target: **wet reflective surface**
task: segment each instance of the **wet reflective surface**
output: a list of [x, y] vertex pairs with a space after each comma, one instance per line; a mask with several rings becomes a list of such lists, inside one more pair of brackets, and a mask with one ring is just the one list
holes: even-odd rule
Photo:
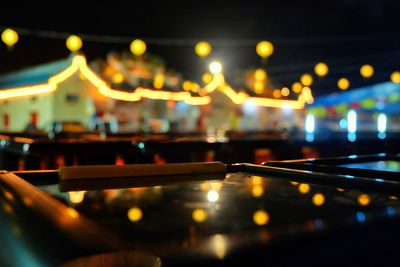
[[[307, 252], [302, 254], [305, 258], [319, 259], [313, 252], [322, 248], [322, 244], [335, 251], [346, 242], [355, 246], [361, 246], [356, 242], [366, 242], [363, 237], [354, 239], [355, 233], [372, 226], [371, 235], [384, 229], [375, 225], [381, 222], [397, 223], [400, 212], [398, 197], [374, 193], [370, 194], [354, 190], [295, 183], [272, 177], [249, 176], [244, 174], [231, 174], [222, 182], [194, 182], [189, 184], [121, 189], [60, 193], [56, 185], [40, 188], [56, 198], [123, 239], [132, 245], [134, 249], [148, 252], [158, 256], [168, 266], [195, 264], [202, 266], [210, 263], [217, 264], [236, 262], [238, 256], [241, 262], [267, 263], [276, 264], [282, 260], [287, 263], [306, 263], [301, 260], [287, 258], [283, 259], [276, 255], [288, 255], [286, 249], [304, 250], [304, 244], [309, 245]], [[313, 239], [326, 234], [334, 234], [336, 239], [330, 242]], [[354, 257], [360, 247], [354, 247], [351, 253]], [[390, 238], [400, 233], [392, 232]]]

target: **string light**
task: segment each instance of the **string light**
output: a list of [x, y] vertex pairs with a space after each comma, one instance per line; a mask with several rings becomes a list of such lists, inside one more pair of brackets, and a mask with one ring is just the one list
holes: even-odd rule
[[311, 86], [313, 82], [313, 77], [309, 74], [303, 74], [300, 78], [300, 82], [305, 86]]
[[130, 45], [130, 50], [135, 56], [139, 56], [143, 55], [146, 51], [147, 47], [145, 42], [139, 39], [135, 39]]
[[323, 77], [327, 75], [329, 71], [329, 69], [327, 65], [325, 63], [321, 62], [317, 64], [316, 64], [314, 68], [314, 71], [318, 76]]
[[10, 48], [12, 48], [17, 42], [19, 38], [19, 37], [17, 32], [9, 28], [7, 28], [2, 32], [1, 37], [2, 41]]
[[75, 35], [72, 35], [67, 38], [66, 43], [67, 48], [72, 52], [75, 52], [80, 50], [82, 46], [82, 40], [79, 36]]
[[371, 65], [367, 64], [362, 66], [361, 65], [360, 72], [361, 76], [365, 78], [369, 78], [373, 76], [374, 72], [374, 68]]
[[393, 83], [400, 83], [400, 73], [399, 71], [395, 71], [391, 74], [390, 78]]
[[272, 55], [274, 51], [274, 47], [272, 43], [268, 41], [260, 41], [256, 46], [256, 51], [259, 56], [263, 58], [266, 58]]
[[211, 52], [212, 51], [212, 47], [211, 47], [210, 43], [203, 41], [199, 42], [195, 45], [195, 52], [198, 56], [203, 58], [208, 56]]
[[341, 90], [347, 90], [349, 88], [350, 84], [349, 80], [345, 78], [342, 78], [338, 80], [337, 85]]

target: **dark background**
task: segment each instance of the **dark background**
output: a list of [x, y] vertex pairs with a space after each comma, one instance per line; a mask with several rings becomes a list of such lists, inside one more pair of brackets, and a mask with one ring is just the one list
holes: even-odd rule
[[[314, 64], [322, 60], [330, 66], [330, 72], [326, 78], [317, 78], [312, 88], [315, 96], [339, 91], [336, 84], [338, 78], [345, 77], [350, 78], [351, 88], [388, 81], [392, 71], [400, 69], [400, 0], [385, 0], [297, 1], [190, 1], [182, 2], [160, 1], [138, 1], [124, 2], [112, 1], [97, 3], [72, 2], [34, 3], [17, 3], [13, 6], [1, 6], [0, 11], [0, 26], [71, 33], [83, 35], [113, 36], [144, 39], [148, 44], [148, 51], [159, 55], [166, 61], [168, 66], [184, 74], [185, 78], [199, 80], [211, 59], [219, 59], [223, 64], [227, 80], [234, 80], [244, 69], [265, 66], [275, 87], [289, 86], [300, 78], [301, 74], [307, 72], [312, 73]], [[12, 51], [8, 51], [4, 44], [0, 46], [0, 74], [42, 63], [67, 57], [69, 53], [65, 46], [65, 39], [38, 38], [32, 35], [21, 35], [20, 39]], [[89, 60], [105, 56], [111, 49], [120, 51], [129, 49], [129, 40], [112, 43], [103, 38], [97, 41], [90, 41], [83, 39], [84, 45], [82, 50]], [[275, 46], [275, 52], [267, 62], [262, 62], [255, 52], [255, 44], [262, 39], [270, 40]], [[197, 57], [193, 51], [193, 44], [199, 40], [209, 40], [213, 46], [213, 53], [205, 60]], [[375, 67], [375, 75], [370, 79], [365, 79], [359, 76], [359, 67], [367, 62]]]

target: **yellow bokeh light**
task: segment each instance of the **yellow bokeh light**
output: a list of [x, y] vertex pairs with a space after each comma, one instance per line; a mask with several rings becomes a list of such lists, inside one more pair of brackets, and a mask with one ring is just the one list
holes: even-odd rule
[[139, 39], [135, 39], [135, 40], [131, 42], [130, 46], [130, 50], [135, 56], [139, 56], [143, 55], [146, 51], [147, 47], [145, 42], [144, 41]]
[[272, 43], [267, 41], [262, 41], [258, 43], [256, 47], [256, 51], [259, 56], [263, 58], [266, 58], [273, 54], [274, 50], [274, 47]]
[[389, 199], [392, 200], [398, 200], [398, 197], [396, 196], [389, 196]]
[[300, 184], [298, 188], [299, 192], [302, 194], [307, 194], [310, 190], [310, 185], [306, 184]]
[[272, 94], [273, 94], [273, 97], [276, 98], [281, 98], [282, 94], [281, 96], [281, 90], [277, 89], [275, 89]]
[[209, 183], [205, 182], [200, 184], [200, 189], [203, 191], [207, 191], [210, 187]]
[[204, 73], [202, 77], [202, 81], [206, 84], [207, 84], [211, 82], [213, 78], [213, 75], [210, 73]]
[[292, 181], [291, 181], [290, 183], [295, 186], [296, 186], [300, 183]]
[[192, 89], [192, 82], [190, 81], [184, 81], [182, 85], [182, 88], [186, 91], [191, 91]]
[[282, 97], [283, 96], [288, 96], [290, 94], [290, 90], [286, 87], [283, 87], [281, 90]]
[[365, 78], [370, 78], [374, 73], [374, 69], [371, 65], [367, 64], [362, 66], [361, 65], [360, 72], [361, 76]]
[[66, 212], [70, 217], [75, 219], [79, 217], [79, 213], [74, 209], [69, 207], [66, 209]]
[[211, 44], [207, 42], [203, 41], [199, 42], [195, 45], [195, 53], [200, 57], [206, 57], [211, 53], [212, 49]]
[[75, 52], [81, 49], [82, 45], [82, 40], [79, 36], [75, 35], [72, 35], [67, 38], [66, 43], [67, 48], [72, 52]]
[[342, 188], [338, 188], [336, 189], [340, 192], [344, 192], [346, 190]]
[[165, 76], [162, 74], [158, 74], [154, 77], [154, 81], [153, 84], [156, 89], [160, 89], [164, 86], [165, 80]]
[[263, 69], [258, 69], [254, 71], [254, 78], [258, 81], [265, 81], [267, 78], [267, 74], [265, 70]]
[[321, 62], [317, 64], [316, 64], [314, 68], [314, 71], [318, 76], [323, 77], [327, 75], [329, 71], [329, 69], [327, 65], [325, 63]]
[[15, 31], [11, 29], [7, 28], [2, 32], [1, 37], [2, 41], [9, 47], [10, 47], [14, 46], [17, 42], [19, 38], [18, 33]]
[[365, 194], [360, 194], [358, 197], [358, 202], [361, 206], [365, 206], [369, 205], [371, 200], [370, 199], [369, 195]]
[[292, 91], [295, 93], [300, 93], [302, 90], [303, 86], [300, 82], [296, 82], [294, 83], [293, 83], [292, 87]]
[[258, 185], [254, 186], [252, 188], [251, 194], [252, 192], [252, 196], [257, 197], [259, 197], [263, 195], [264, 193], [264, 188], [262, 186]]
[[251, 176], [251, 181], [253, 186], [260, 185], [262, 185], [263, 182], [263, 178], [259, 176]]
[[85, 193], [85, 191], [74, 191], [72, 192], [68, 192], [69, 197], [71, 202], [75, 204], [81, 203], [83, 201]]
[[398, 71], [394, 71], [391, 75], [390, 77], [392, 82], [395, 83], [400, 83], [400, 72]]
[[195, 209], [192, 213], [192, 217], [195, 222], [197, 222], [201, 223], [205, 221], [206, 221], [206, 220], [208, 216], [207, 212], [203, 209], [199, 208], [197, 209]]
[[138, 207], [133, 207], [128, 210], [127, 215], [130, 221], [135, 222], [142, 220], [143, 214], [142, 210]]
[[311, 86], [313, 82], [313, 77], [309, 74], [303, 74], [300, 78], [300, 82], [305, 86]]
[[264, 82], [260, 81], [255, 81], [254, 86], [254, 91], [258, 94], [262, 94], [264, 91]]
[[268, 224], [269, 220], [270, 220], [270, 216], [269, 215], [266, 211], [262, 210], [257, 210], [253, 215], [253, 222], [256, 224], [261, 226], [264, 225]]
[[337, 85], [341, 90], [347, 90], [349, 88], [350, 84], [349, 80], [345, 78], [342, 78], [338, 80]]
[[119, 72], [115, 73], [112, 77], [112, 82], [118, 84], [122, 83], [124, 81], [124, 77], [122, 73]]
[[319, 193], [318, 193], [314, 195], [312, 199], [313, 204], [317, 206], [320, 206], [324, 204], [325, 202], [325, 196], [323, 194]]

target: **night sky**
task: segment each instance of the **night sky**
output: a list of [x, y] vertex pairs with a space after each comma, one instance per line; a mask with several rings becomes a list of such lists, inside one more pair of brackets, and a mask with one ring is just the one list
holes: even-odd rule
[[[341, 77], [350, 78], [352, 88], [389, 80], [390, 72], [400, 69], [400, 0], [369, 0], [357, 1], [353, 0], [331, 1], [282, 1], [242, 1], [238, 4], [231, 1], [189, 1], [180, 3], [168, 1], [148, 1], [139, 5], [139, 1], [126, 2], [110, 1], [85, 8], [81, 2], [72, 3], [34, 4], [15, 7], [1, 7], [0, 12], [0, 26], [102, 36], [116, 36], [141, 38], [148, 42], [148, 51], [159, 55], [166, 61], [168, 66], [184, 74], [186, 78], [199, 80], [211, 59], [218, 59], [223, 63], [227, 78], [232, 80], [242, 71], [249, 68], [264, 66], [276, 87], [289, 86], [298, 79], [301, 74], [307, 72], [312, 73], [313, 67], [318, 61], [325, 61], [330, 67], [330, 72], [327, 77], [317, 79], [313, 87], [315, 96], [339, 90], [336, 85], [337, 79]], [[69, 55], [63, 39], [52, 39], [21, 35], [19, 42], [11, 52], [4, 46], [0, 46], [0, 74], [30, 66], [63, 58]], [[84, 40], [83, 51], [89, 60], [104, 56], [111, 50], [127, 50], [130, 42], [114, 44], [106, 42], [89, 42]], [[212, 55], [204, 61], [194, 55], [192, 43], [200, 39], [209, 40], [215, 46]], [[262, 63], [255, 51], [255, 44], [262, 39], [270, 40], [275, 46], [275, 52], [267, 62]], [[361, 65], [366, 63], [372, 64], [375, 68], [375, 76], [368, 80], [360, 77], [358, 70]]]

